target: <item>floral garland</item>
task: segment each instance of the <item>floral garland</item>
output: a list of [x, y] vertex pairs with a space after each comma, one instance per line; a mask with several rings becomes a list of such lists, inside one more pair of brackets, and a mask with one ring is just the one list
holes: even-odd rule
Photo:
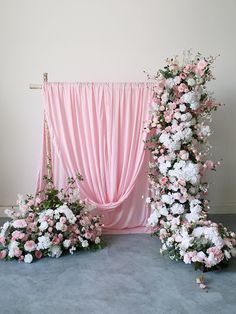
[[[207, 193], [208, 185], [204, 180], [204, 175], [207, 169], [215, 170], [218, 163], [216, 163], [203, 157], [208, 153], [210, 146], [207, 140], [211, 132], [208, 122], [211, 118], [212, 112], [219, 106], [206, 90], [206, 82], [213, 80], [212, 66], [215, 59], [213, 57], [205, 58], [199, 53], [193, 58], [189, 51], [181, 63], [178, 57], [167, 59], [167, 64], [163, 69], [158, 71], [155, 77], [152, 116], [145, 126], [145, 130], [148, 134], [147, 147], [150, 151], [153, 159], [149, 166], [149, 179], [151, 187], [152, 197], [147, 197], [146, 202], [152, 208], [152, 213], [148, 220], [148, 225], [153, 227], [155, 233], [160, 239], [162, 243], [161, 254], [168, 254], [171, 259], [182, 260], [187, 264], [194, 263], [195, 267], [204, 270], [212, 270], [224, 266], [232, 256], [236, 256], [236, 237], [234, 232], [230, 232], [221, 224], [215, 223], [208, 219], [207, 211], [209, 204], [204, 197]], [[203, 286], [202, 281], [198, 280]]]
[[[68, 185], [66, 189], [57, 190], [54, 186], [50, 178], [44, 177], [47, 183], [46, 189], [35, 196], [29, 195], [25, 199], [19, 194], [17, 203], [19, 208], [16, 211], [10, 210], [5, 211], [11, 219], [4, 224], [0, 230], [0, 259], [5, 260], [17, 259], [26, 263], [30, 263], [34, 260], [40, 259], [45, 256], [58, 257], [67, 252], [71, 254], [77, 250], [101, 249], [103, 245], [101, 241], [102, 225], [100, 221], [100, 216], [94, 216], [89, 212], [93, 208], [80, 199], [79, 189], [75, 187], [75, 180], [72, 178], [68, 178]], [[81, 175], [77, 175], [77, 180], [82, 180]]]

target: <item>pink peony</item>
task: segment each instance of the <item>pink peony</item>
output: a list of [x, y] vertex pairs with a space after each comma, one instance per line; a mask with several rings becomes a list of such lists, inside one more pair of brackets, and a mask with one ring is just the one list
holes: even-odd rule
[[34, 241], [32, 240], [28, 240], [30, 241], [26, 241], [26, 243], [24, 245], [24, 249], [29, 252], [31, 252], [35, 250], [36, 249], [36, 245]]

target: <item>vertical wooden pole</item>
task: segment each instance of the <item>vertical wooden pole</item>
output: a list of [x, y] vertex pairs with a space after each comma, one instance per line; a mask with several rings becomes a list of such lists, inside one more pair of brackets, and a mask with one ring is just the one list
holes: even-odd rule
[[[46, 161], [47, 175], [48, 179], [52, 180], [53, 182], [52, 165], [51, 146], [50, 136], [48, 127], [48, 123], [47, 122], [45, 112], [44, 114], [44, 125], [45, 129], [46, 143]], [[48, 73], [44, 73], [43, 76], [43, 80], [44, 82], [48, 82]], [[50, 182], [49, 181], [49, 186], [51, 186]]]

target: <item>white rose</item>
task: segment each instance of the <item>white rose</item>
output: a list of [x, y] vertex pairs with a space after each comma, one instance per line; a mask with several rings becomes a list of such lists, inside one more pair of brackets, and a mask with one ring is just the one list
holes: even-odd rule
[[55, 227], [56, 227], [57, 230], [61, 230], [63, 225], [61, 222], [57, 222]]
[[85, 241], [82, 241], [82, 247], [86, 248], [86, 246], [87, 248], [89, 244], [87, 240], [83, 240]]
[[182, 103], [179, 107], [179, 108], [181, 112], [185, 112], [186, 110], [186, 106], [183, 104]]
[[24, 262], [27, 263], [31, 263], [33, 260], [33, 256], [30, 254], [26, 254], [24, 258]]
[[63, 241], [63, 245], [65, 248], [69, 248], [69, 247], [71, 243], [71, 241], [67, 239]]
[[96, 237], [95, 240], [95, 244], [99, 244], [101, 241], [99, 237]]
[[40, 231], [44, 231], [45, 230], [48, 228], [48, 223], [46, 221], [42, 221], [39, 227]]
[[226, 250], [224, 250], [224, 254], [227, 259], [230, 259], [231, 257], [230, 253]]
[[190, 86], [194, 86], [195, 84], [195, 80], [193, 78], [189, 78], [187, 81], [187, 84]]

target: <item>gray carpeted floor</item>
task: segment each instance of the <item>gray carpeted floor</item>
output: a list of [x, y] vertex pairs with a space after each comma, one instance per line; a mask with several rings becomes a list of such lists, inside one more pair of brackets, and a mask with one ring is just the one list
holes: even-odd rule
[[[32, 264], [19, 264], [15, 261], [9, 262], [0, 262], [0, 314], [20, 313], [28, 314], [39, 313], [46, 314], [50, 313], [57, 314], [67, 313], [88, 314], [184, 314], [204, 313], [231, 314], [236, 313], [236, 260], [233, 260], [228, 268], [222, 272], [207, 273], [205, 277], [210, 288], [208, 293], [198, 288], [195, 279], [199, 272], [195, 272], [192, 266], [174, 262], [165, 257], [160, 256], [159, 252], [160, 244], [157, 238], [141, 234], [134, 235], [122, 235], [106, 236], [107, 248], [97, 252], [85, 252], [56, 259], [48, 258]], [[224, 222], [235, 231], [236, 227], [236, 215], [222, 215], [215, 218]]]

